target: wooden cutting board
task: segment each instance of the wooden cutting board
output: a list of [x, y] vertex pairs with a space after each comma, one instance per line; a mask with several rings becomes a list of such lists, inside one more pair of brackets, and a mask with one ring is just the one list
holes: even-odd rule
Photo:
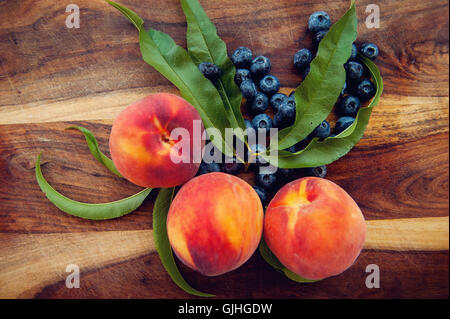
[[[40, 191], [34, 176], [34, 163], [39, 152], [43, 152], [43, 174], [57, 190], [76, 200], [88, 202], [105, 202], [119, 199], [137, 192], [139, 188], [115, 177], [93, 159], [82, 136], [77, 132], [64, 130], [68, 125], [77, 124], [87, 127], [97, 136], [102, 150], [108, 153], [108, 138], [112, 121], [118, 112], [135, 100], [151, 93], [165, 91], [176, 93], [175, 88], [141, 59], [136, 30], [114, 9], [101, 1], [76, 0], [80, 10], [80, 29], [68, 29], [65, 25], [65, 2], [44, 0], [4, 1], [0, 2], [0, 298], [191, 298], [172, 282], [160, 263], [152, 238], [152, 210], [155, 194], [151, 195], [137, 211], [120, 219], [108, 221], [88, 221], [66, 215], [53, 206]], [[376, 60], [385, 81], [385, 90], [380, 103], [375, 109], [364, 137], [348, 155], [330, 165], [328, 178], [345, 188], [360, 206], [368, 222], [368, 237], [364, 250], [353, 266], [343, 274], [314, 284], [296, 284], [270, 268], [257, 253], [242, 267], [230, 273], [214, 278], [203, 277], [180, 264], [180, 268], [187, 281], [200, 290], [217, 294], [218, 298], [340, 298], [405, 297], [448, 298], [449, 290], [449, 194], [449, 18], [447, 1], [377, 0], [381, 14], [380, 29], [367, 29], [365, 6], [374, 1], [358, 1], [359, 42], [370, 41], [379, 45], [382, 55]], [[306, 30], [307, 17], [314, 11], [327, 10], [335, 22], [345, 11], [349, 1], [334, 0], [325, 2], [250, 0], [200, 0], [230, 50], [242, 45], [248, 46], [257, 54], [267, 55], [272, 60], [273, 70], [285, 88], [295, 88], [301, 80], [292, 68], [292, 56], [301, 46], [311, 47], [311, 37]], [[122, 1], [145, 19], [146, 25], [168, 33], [181, 45], [185, 45], [185, 20], [178, 1]], [[65, 287], [66, 267], [69, 263], [80, 266], [80, 289], [69, 289]], [[380, 271], [380, 288], [366, 288], [367, 265], [378, 264]], [[244, 175], [245, 179], [253, 183], [252, 175]]]

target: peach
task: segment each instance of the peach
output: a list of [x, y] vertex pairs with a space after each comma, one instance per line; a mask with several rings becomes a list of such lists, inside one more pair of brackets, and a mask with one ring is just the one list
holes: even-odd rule
[[[133, 183], [144, 187], [157, 188], [161, 187], [166, 188], [183, 184], [194, 176], [198, 170], [201, 160], [194, 162], [194, 120], [200, 121], [200, 134], [204, 134], [200, 116], [196, 109], [185, 100], [178, 96], [166, 93], [159, 93], [150, 95], [130, 105], [118, 115], [113, 124], [111, 132], [109, 144], [112, 160], [118, 170], [125, 178]], [[179, 148], [173, 146], [182, 140], [171, 140], [171, 131], [176, 128], [185, 128], [189, 134], [190, 139], [189, 143], [190, 149], [183, 153]], [[205, 141], [200, 141], [201, 149]], [[185, 155], [189, 153], [189, 159]]]
[[261, 239], [263, 226], [263, 210], [261, 202], [256, 192], [248, 183], [237, 177], [224, 173], [216, 172], [198, 176], [181, 187], [170, 207], [167, 219], [167, 228], [169, 240], [174, 252], [185, 265], [207, 276], [213, 276], [222, 274], [238, 268], [249, 259], [256, 249]]
[[328, 180], [314, 177], [306, 177], [294, 181], [281, 188], [269, 204], [265, 214], [264, 229], [264, 238], [269, 248], [284, 266], [301, 277], [311, 280], [318, 280], [340, 274], [352, 265], [360, 253], [364, 243], [366, 234], [366, 227], [365, 220], [360, 209], [353, 199], [338, 185]]

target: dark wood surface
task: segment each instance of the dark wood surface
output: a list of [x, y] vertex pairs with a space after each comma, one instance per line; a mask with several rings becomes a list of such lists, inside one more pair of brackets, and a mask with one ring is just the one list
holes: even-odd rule
[[[138, 98], [157, 91], [177, 92], [172, 85], [141, 59], [136, 30], [118, 12], [101, 1], [78, 1], [81, 17], [80, 29], [66, 29], [65, 3], [45, 0], [0, 1], [0, 296], [5, 297], [68, 298], [190, 298], [171, 281], [153, 248], [128, 253], [111, 246], [101, 237], [111, 231], [130, 233], [151, 230], [154, 194], [135, 212], [117, 220], [98, 222], [81, 220], [64, 214], [46, 200], [34, 179], [34, 161], [41, 150], [44, 175], [56, 189], [76, 200], [88, 202], [104, 202], [118, 199], [137, 192], [139, 188], [113, 176], [92, 158], [81, 134], [63, 129], [72, 124], [83, 125], [94, 132], [103, 151], [108, 154], [108, 138], [112, 120], [118, 111]], [[381, 12], [380, 29], [368, 29], [365, 25], [365, 6], [373, 1], [358, 1], [359, 31], [358, 42], [370, 41], [379, 45], [381, 53], [377, 61], [385, 82], [385, 90], [381, 101], [374, 111], [364, 138], [348, 155], [329, 166], [329, 178], [345, 188], [360, 206], [367, 220], [434, 217], [447, 217], [449, 206], [449, 87], [449, 18], [447, 1], [387, 1], [377, 1]], [[430, 251], [365, 249], [352, 268], [341, 275], [310, 285], [300, 285], [290, 281], [271, 269], [258, 254], [236, 271], [214, 278], [203, 277], [180, 265], [181, 271], [195, 288], [217, 294], [218, 298], [331, 298], [342, 297], [365, 298], [448, 297], [448, 248]], [[298, 85], [301, 79], [292, 68], [292, 56], [300, 47], [311, 47], [311, 38], [306, 29], [307, 18], [314, 11], [327, 10], [335, 22], [345, 11], [349, 1], [308, 2], [298, 1], [215, 0], [201, 2], [230, 50], [242, 45], [249, 46], [255, 53], [267, 55], [272, 60], [273, 70], [287, 92]], [[168, 33], [181, 45], [185, 45], [185, 19], [178, 1], [121, 1], [145, 18], [146, 25]], [[98, 233], [98, 255], [83, 256], [81, 263], [81, 289], [65, 288], [65, 269], [59, 266], [74, 261], [62, 259], [65, 244], [81, 247], [73, 238], [84, 233], [88, 236]], [[379, 265], [381, 273], [381, 289], [367, 289], [365, 266], [373, 263]], [[49, 248], [54, 235], [61, 236], [61, 246], [55, 246], [60, 254], [51, 255]], [[21, 273], [13, 268], [20, 254], [31, 257], [21, 260]], [[141, 241], [124, 243], [132, 251], [134, 246], [147, 247]], [[36, 264], [48, 268], [48, 275], [40, 277]], [[24, 279], [22, 285], [10, 283], [11, 276]], [[48, 246], [30, 245], [33, 239]], [[245, 175], [245, 179], [252, 181], [252, 175]]]

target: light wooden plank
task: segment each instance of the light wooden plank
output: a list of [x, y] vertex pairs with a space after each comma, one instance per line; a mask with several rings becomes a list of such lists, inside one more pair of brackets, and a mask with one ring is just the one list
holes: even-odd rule
[[449, 250], [449, 217], [431, 217], [429, 218], [415, 218], [387, 220], [373, 220], [367, 222], [368, 231], [365, 246], [366, 249], [390, 250], [403, 251], [411, 250], [418, 251], [428, 251]]
[[106, 232], [37, 234], [0, 234], [0, 281], [0, 298], [26, 298], [31, 297], [43, 287], [48, 284], [63, 280], [70, 274], [65, 272], [68, 264], [77, 264], [82, 272], [87, 271], [134, 258], [154, 251], [153, 235], [151, 230], [140, 231], [110, 231]]

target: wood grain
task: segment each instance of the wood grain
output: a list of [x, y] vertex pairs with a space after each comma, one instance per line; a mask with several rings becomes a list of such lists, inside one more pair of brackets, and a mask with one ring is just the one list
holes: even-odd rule
[[[99, 122], [61, 122], [36, 124], [0, 126], [0, 168], [1, 174], [0, 193], [2, 205], [0, 231], [26, 233], [57, 232], [76, 232], [80, 231], [146, 229], [151, 228], [151, 220], [152, 201], [148, 200], [135, 212], [116, 221], [95, 222], [82, 220], [62, 213], [47, 200], [35, 181], [34, 166], [37, 155], [42, 152], [42, 171], [49, 183], [62, 193], [76, 200], [97, 203], [112, 201], [128, 196], [139, 191], [138, 187], [116, 177], [110, 173], [92, 157], [81, 133], [74, 131], [64, 131], [65, 127], [75, 124], [87, 127], [97, 136], [101, 149], [108, 154], [108, 140], [110, 125]], [[345, 188], [361, 207], [367, 219], [448, 216], [448, 168], [448, 134], [436, 134], [403, 144], [389, 143], [375, 147], [366, 147], [363, 140], [349, 154], [328, 167], [328, 178]], [[243, 176], [249, 183], [254, 183], [254, 175], [248, 174]], [[149, 199], [155, 198], [153, 193]]]
[[[65, 281], [67, 264], [77, 264], [84, 274], [119, 263], [150, 254], [155, 254], [152, 230], [142, 230], [140, 231], [116, 231], [73, 233], [67, 234], [27, 234], [21, 235], [0, 233], [0, 241], [9, 243], [0, 247], [0, 255], [5, 257], [0, 260], [0, 298], [32, 297], [48, 285], [54, 284], [60, 281]], [[425, 218], [367, 221], [368, 233], [365, 249], [404, 251], [443, 251], [449, 249], [449, 217]]]
[[[63, 129], [72, 124], [82, 125], [93, 131], [106, 154], [111, 121], [126, 105], [150, 93], [164, 91], [176, 93], [176, 89], [141, 59], [135, 28], [116, 11], [101, 1], [78, 0], [82, 20], [80, 29], [66, 29], [65, 3], [46, 0], [25, 1], [0, 1], [0, 296], [29, 298], [185, 298], [190, 297], [172, 283], [154, 251], [151, 235], [154, 192], [137, 211], [118, 220], [99, 222], [82, 220], [62, 213], [45, 199], [34, 179], [34, 164], [37, 154], [43, 150], [43, 174], [56, 189], [76, 200], [91, 202], [104, 202], [119, 199], [137, 192], [139, 188], [112, 175], [92, 158], [81, 134]], [[346, 189], [359, 205], [368, 221], [368, 235], [366, 248], [353, 266], [343, 274], [312, 285], [298, 285], [275, 272], [256, 254], [242, 268], [217, 278], [203, 277], [180, 265], [183, 274], [194, 287], [217, 294], [218, 298], [409, 298], [448, 298], [449, 122], [449, 6], [447, 1], [389, 0], [377, 1], [381, 14], [380, 29], [368, 29], [365, 25], [365, 6], [373, 1], [358, 1], [359, 31], [358, 42], [375, 42], [382, 52], [376, 62], [384, 78], [385, 90], [380, 103], [374, 111], [364, 137], [348, 155], [330, 165], [328, 177]], [[272, 72], [279, 77], [285, 92], [289, 92], [301, 82], [292, 65], [292, 55], [301, 47], [311, 47], [311, 36], [306, 30], [307, 17], [314, 11], [327, 10], [335, 22], [348, 6], [348, 0], [307, 2], [295, 0], [200, 1], [230, 50], [242, 45], [249, 46], [255, 54], [264, 54], [272, 60]], [[147, 26], [169, 33], [179, 45], [185, 46], [185, 20], [178, 1], [142, 1], [122, 0], [123, 4], [138, 12], [145, 20]], [[81, 289], [65, 288], [65, 266], [75, 261], [80, 264], [82, 273]], [[380, 265], [381, 289], [367, 289], [365, 285], [366, 266], [372, 263]], [[244, 174], [243, 178], [253, 183], [252, 174]]]
[[3, 257], [0, 263], [0, 298], [31, 297], [42, 289], [47, 284], [61, 280], [65, 281], [67, 264], [75, 264], [82, 269], [91, 270], [138, 257], [149, 253], [155, 250], [151, 231], [128, 231], [124, 232], [112, 231], [110, 232], [98, 232], [67, 234], [30, 234], [17, 236], [10, 234], [0, 234], [0, 240], [9, 243], [0, 247], [0, 252]]
[[449, 250], [449, 217], [427, 218], [413, 218], [403, 219], [373, 220], [367, 221], [367, 235], [366, 242], [364, 246], [365, 249], [386, 250], [393, 250], [398, 251], [409, 250], [422, 251]]
[[[428, 253], [406, 252], [364, 251], [354, 265], [342, 275], [330, 278], [312, 285], [301, 285], [291, 281], [275, 271], [256, 254], [245, 264], [235, 271], [218, 277], [210, 278], [195, 274], [180, 265], [183, 274], [194, 287], [202, 287], [203, 291], [214, 292], [218, 298], [278, 298], [282, 299], [313, 298], [442, 298], [447, 294], [449, 287], [446, 272], [449, 260], [448, 252], [432, 252]], [[80, 289], [67, 289], [63, 281], [48, 286], [34, 296], [37, 298], [196, 298], [179, 291], [164, 271], [156, 254], [151, 254], [123, 263], [119, 263], [97, 270], [83, 273]], [[380, 289], [367, 289], [365, 285], [366, 275], [365, 268], [370, 264], [377, 264], [380, 268]]]

